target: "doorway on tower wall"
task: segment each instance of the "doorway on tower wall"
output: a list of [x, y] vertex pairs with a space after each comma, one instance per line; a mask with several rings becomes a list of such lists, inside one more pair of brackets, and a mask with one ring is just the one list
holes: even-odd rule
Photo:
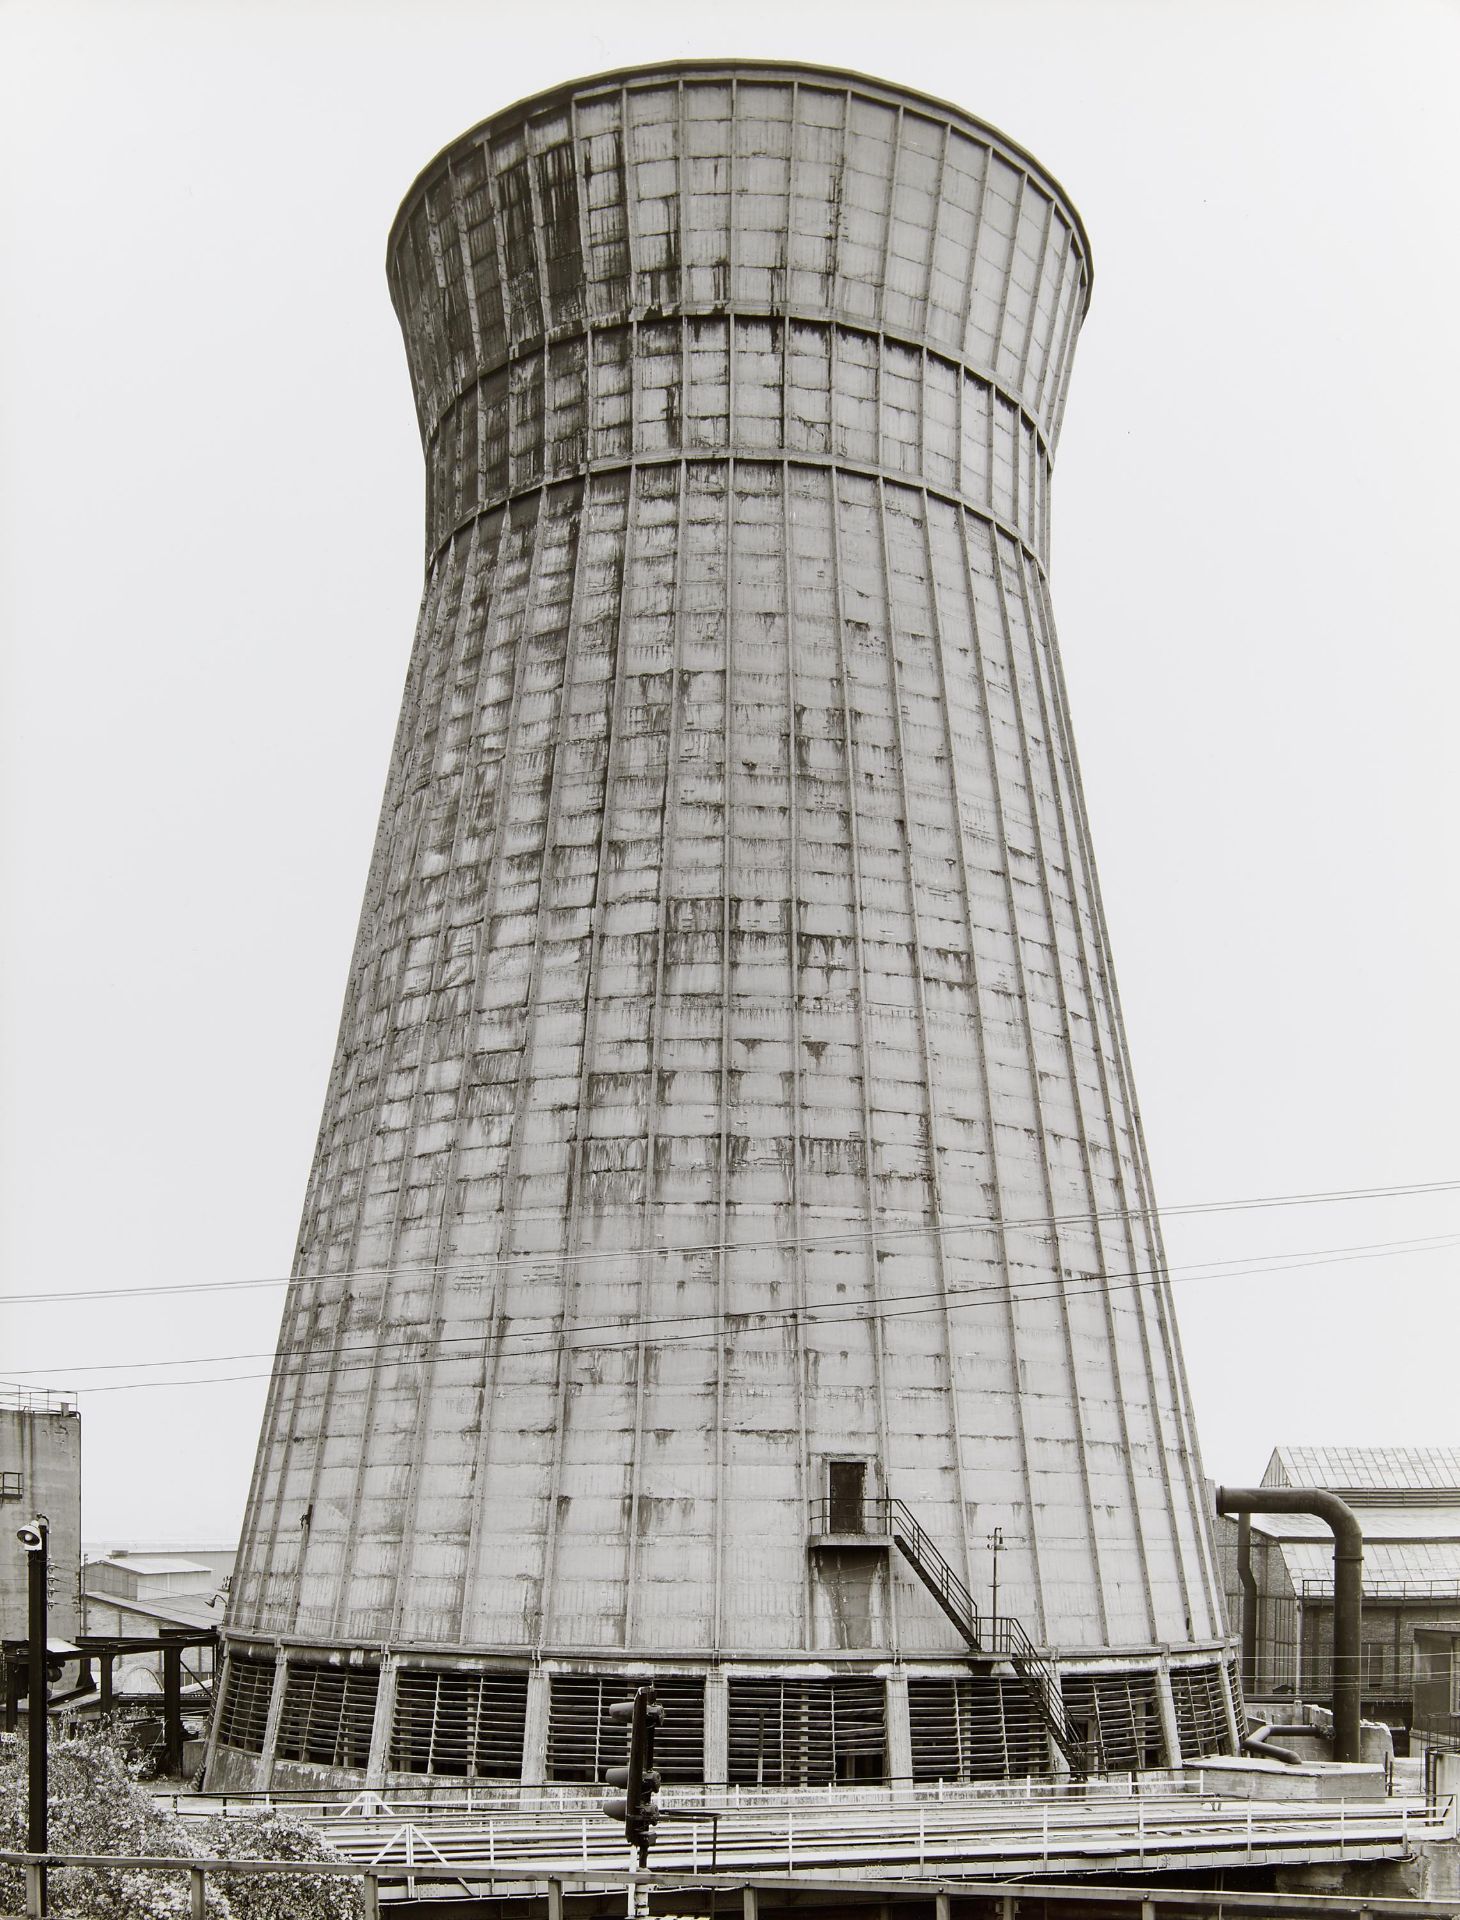
[[866, 1531], [867, 1460], [863, 1459], [834, 1459], [827, 1462], [828, 1486], [828, 1531], [834, 1534], [859, 1534]]

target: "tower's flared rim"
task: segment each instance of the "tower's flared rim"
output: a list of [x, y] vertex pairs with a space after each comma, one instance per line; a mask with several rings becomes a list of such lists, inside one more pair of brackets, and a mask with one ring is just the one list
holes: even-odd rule
[[472, 124], [445, 144], [417, 174], [403, 198], [390, 227], [386, 245], [387, 274], [405, 215], [455, 152], [489, 128], [500, 132], [555, 108], [574, 97], [612, 86], [693, 77], [760, 75], [781, 79], [801, 77], [851, 88], [894, 104], [912, 104], [920, 110], [929, 109], [996, 147], [1043, 182], [1070, 217], [1085, 265], [1084, 311], [1088, 311], [1093, 283], [1093, 258], [1087, 231], [1073, 200], [1057, 178], [1033, 154], [993, 124], [936, 95], [854, 70], [808, 62], [734, 58], [694, 58], [625, 66], [578, 77], [524, 97]]

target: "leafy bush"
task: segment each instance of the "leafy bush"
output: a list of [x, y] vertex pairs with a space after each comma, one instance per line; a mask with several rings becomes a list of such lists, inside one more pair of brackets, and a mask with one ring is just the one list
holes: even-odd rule
[[[233, 1920], [355, 1920], [364, 1911], [359, 1881], [349, 1876], [307, 1878], [277, 1875], [228, 1875], [217, 1880], [227, 1894]], [[338, 1861], [342, 1855], [324, 1839], [317, 1826], [275, 1809], [237, 1816], [216, 1817], [202, 1826], [199, 1837], [209, 1854], [221, 1859], [240, 1858], [309, 1861]]]
[[[51, 1729], [48, 1762], [48, 1844], [54, 1852], [197, 1857], [202, 1851], [187, 1824], [157, 1805], [129, 1765], [124, 1737], [100, 1728], [84, 1734]], [[188, 1915], [188, 1877], [176, 1871], [157, 1875], [75, 1868], [53, 1870], [48, 1877], [51, 1910], [59, 1915], [85, 1916], [85, 1920], [167, 1920]], [[24, 1740], [0, 1735], [0, 1847], [23, 1851], [28, 1843], [28, 1754]], [[0, 1867], [0, 1910], [24, 1911], [24, 1879], [19, 1868]], [[207, 1912], [218, 1920], [228, 1920], [230, 1906], [221, 1888], [215, 1896], [211, 1886]]]
[[[52, 1852], [208, 1859], [338, 1860], [342, 1857], [311, 1824], [274, 1810], [202, 1821], [184, 1820], [161, 1807], [137, 1777], [146, 1760], [130, 1749], [127, 1729], [89, 1723], [84, 1730], [51, 1728], [48, 1767], [48, 1842]], [[208, 1920], [357, 1920], [364, 1910], [359, 1882], [349, 1877], [300, 1878], [240, 1873], [207, 1878]], [[85, 1920], [187, 1920], [188, 1876], [177, 1870], [155, 1874], [74, 1868], [49, 1872], [50, 1912]], [[28, 1840], [27, 1751], [24, 1739], [0, 1735], [0, 1849], [24, 1851]], [[0, 1867], [0, 1913], [24, 1911], [24, 1876], [18, 1868]]]

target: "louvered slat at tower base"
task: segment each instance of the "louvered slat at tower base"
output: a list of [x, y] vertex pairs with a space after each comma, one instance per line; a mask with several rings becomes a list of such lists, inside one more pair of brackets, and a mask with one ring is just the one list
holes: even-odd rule
[[[604, 1704], [653, 1675], [669, 1704], [671, 1770], [744, 1785], [1019, 1775], [1061, 1768], [1049, 1740], [1129, 1766], [1230, 1739], [1236, 1723], [1203, 1484], [1104, 928], [1047, 591], [1050, 467], [1091, 278], [1085, 233], [1061, 189], [1025, 152], [956, 108], [857, 75], [748, 63], [644, 69], [582, 81], [509, 109], [453, 142], [413, 185], [390, 233], [387, 268], [414, 384], [427, 467], [426, 586], [232, 1590], [223, 1699], [208, 1763], [216, 1785], [585, 1780], [605, 1767]], [[999, 1527], [999, 1617], [980, 1627]], [[899, 1545], [869, 1516], [899, 1512]]]

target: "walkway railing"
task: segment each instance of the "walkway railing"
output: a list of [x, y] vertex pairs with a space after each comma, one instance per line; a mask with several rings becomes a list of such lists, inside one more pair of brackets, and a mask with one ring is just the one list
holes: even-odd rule
[[[852, 1530], [890, 1538], [972, 1651], [1008, 1659], [1044, 1730], [1078, 1781], [1088, 1777], [1092, 1759], [1086, 1742], [1064, 1711], [1055, 1665], [1039, 1652], [1019, 1621], [1009, 1616], [982, 1616], [968, 1588], [904, 1500], [889, 1496], [878, 1496], [865, 1501], [861, 1526]], [[836, 1531], [833, 1502], [827, 1502], [828, 1531]]]
[[[383, 1891], [413, 1893], [417, 1883], [455, 1884], [471, 1895], [547, 1895], [549, 1916], [561, 1916], [565, 1888], [782, 1886], [885, 1885], [890, 1901], [909, 1894], [958, 1896], [960, 1903], [1010, 1898], [1009, 1883], [1036, 1874], [1132, 1874], [1149, 1871], [1403, 1858], [1416, 1840], [1454, 1840], [1453, 1803], [1434, 1809], [1384, 1802], [1150, 1804], [1135, 1802], [1053, 1804], [1013, 1827], [990, 1808], [981, 1819], [921, 1807], [885, 1810], [882, 1819], [814, 1818], [792, 1809], [769, 1831], [720, 1833], [717, 1849], [695, 1833], [660, 1835], [651, 1871], [634, 1872], [621, 1837], [602, 1816], [562, 1824], [566, 1831], [528, 1835], [521, 1827], [459, 1830], [330, 1831], [333, 1841], [356, 1856], [329, 1863], [0, 1851], [0, 1862], [26, 1870], [28, 1915], [40, 1915], [42, 1873], [59, 1868], [185, 1874], [192, 1920], [205, 1920], [208, 1879], [243, 1873], [355, 1879], [362, 1888], [366, 1920], [380, 1920]], [[1292, 1908], [1305, 1913], [1452, 1915], [1456, 1903], [1388, 1902], [1356, 1894], [1352, 1905], [1326, 1894]], [[1283, 1912], [1284, 1897], [1263, 1893], [1245, 1910], [1238, 1895], [1202, 1896], [1163, 1887], [1155, 1897], [1174, 1914], [1182, 1900], [1225, 1900], [1225, 1912]], [[1043, 1886], [1037, 1898], [1077, 1903], [1089, 1890]], [[1121, 1898], [1102, 1888], [1105, 1903]]]

